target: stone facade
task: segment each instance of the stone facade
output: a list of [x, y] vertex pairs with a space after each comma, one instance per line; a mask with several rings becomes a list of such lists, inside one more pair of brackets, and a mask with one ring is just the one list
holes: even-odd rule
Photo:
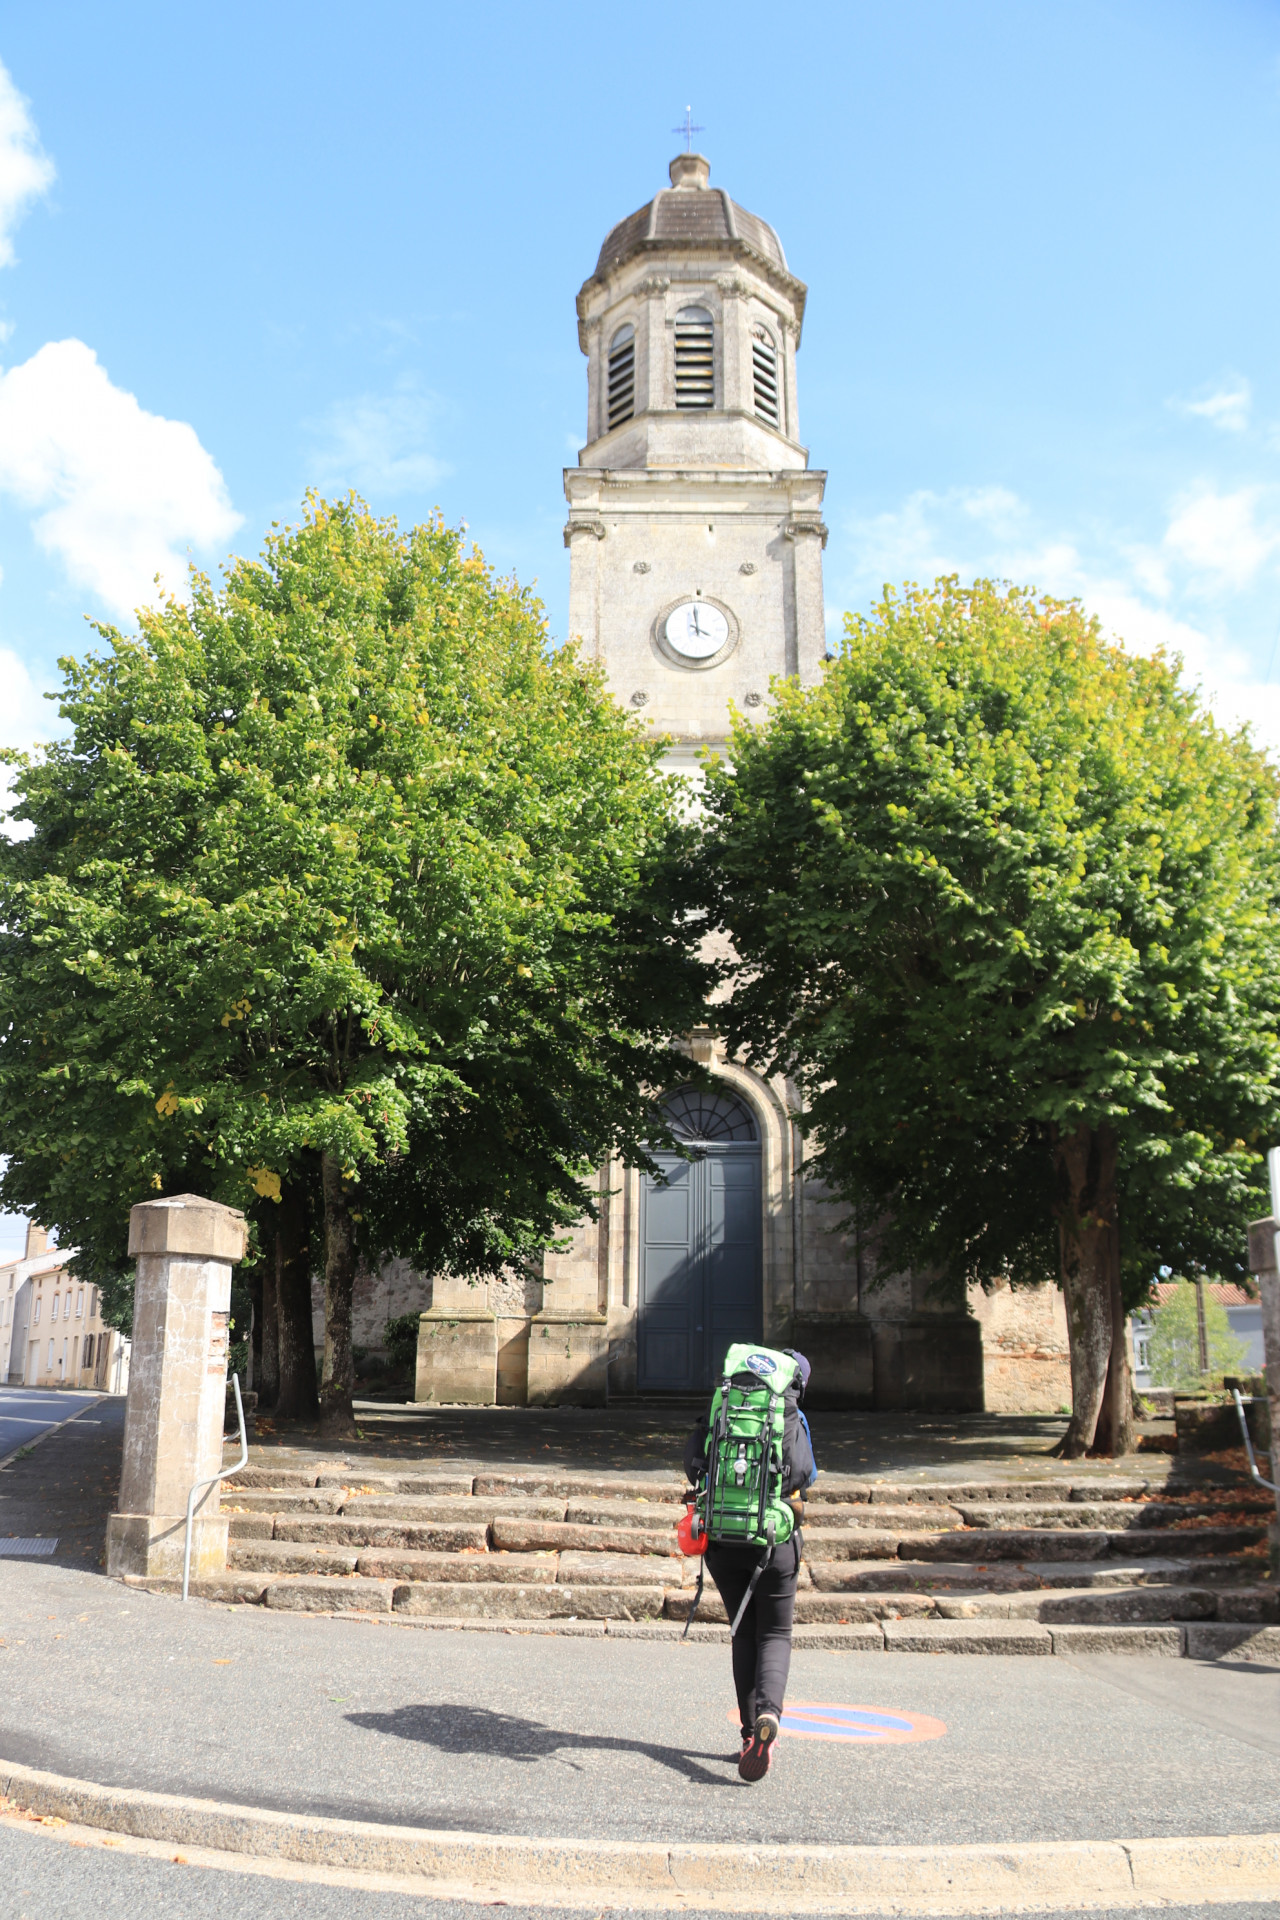
[[[826, 652], [822, 577], [824, 472], [812, 469], [799, 434], [796, 369], [806, 297], [773, 230], [712, 185], [706, 159], [689, 153], [671, 162], [671, 185], [611, 231], [577, 299], [579, 342], [587, 361], [587, 443], [564, 479], [570, 559], [570, 635], [604, 671], [611, 690], [666, 745], [663, 767], [696, 783], [702, 753], [726, 743], [733, 706], [748, 717], [767, 717], [771, 680], [818, 681]], [[758, 1334], [773, 1344], [795, 1343], [813, 1357], [812, 1403], [851, 1407], [1050, 1410], [1061, 1404], [1061, 1314], [1042, 1298], [978, 1296], [971, 1312], [938, 1311], [924, 1283], [902, 1275], [873, 1287], [870, 1260], [839, 1232], [839, 1213], [806, 1170], [806, 1143], [794, 1124], [795, 1089], [730, 1058], [708, 1030], [684, 1042], [741, 1115], [735, 1165], [759, 1153], [759, 1173], [736, 1176], [759, 1202], [755, 1223], [737, 1223], [739, 1280], [754, 1258]], [[539, 1278], [472, 1287], [442, 1278], [423, 1292], [416, 1395], [422, 1400], [518, 1404], [603, 1403], [654, 1385], [644, 1379], [646, 1200], [655, 1190], [635, 1169], [610, 1165], [599, 1174], [599, 1220], [580, 1224], [567, 1250], [547, 1256]], [[357, 1323], [357, 1340], [377, 1345], [382, 1329]], [[709, 1348], [714, 1328], [689, 1327]]]
[[35, 1223], [27, 1227], [23, 1258], [0, 1263], [0, 1383], [49, 1388], [128, 1392], [130, 1342], [101, 1320], [99, 1290], [77, 1279], [70, 1268], [76, 1254], [49, 1247], [47, 1233]]

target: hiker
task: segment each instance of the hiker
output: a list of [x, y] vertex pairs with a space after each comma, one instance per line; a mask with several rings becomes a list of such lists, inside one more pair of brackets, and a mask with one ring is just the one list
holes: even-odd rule
[[[742, 1743], [737, 1770], [744, 1781], [758, 1781], [768, 1772], [779, 1728], [790, 1661], [794, 1606], [802, 1548], [803, 1493], [816, 1478], [811, 1439], [800, 1403], [810, 1375], [810, 1362], [798, 1352], [734, 1345], [726, 1353], [722, 1382], [686, 1444], [684, 1463], [695, 1507], [680, 1530], [686, 1538], [691, 1521], [694, 1552], [705, 1538], [704, 1568], [709, 1570], [733, 1625], [732, 1667], [739, 1708]], [[702, 1569], [690, 1621], [702, 1593]]]

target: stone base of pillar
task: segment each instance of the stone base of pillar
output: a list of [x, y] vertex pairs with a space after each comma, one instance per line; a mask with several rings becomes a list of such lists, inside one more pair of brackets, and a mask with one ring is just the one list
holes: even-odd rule
[[530, 1326], [528, 1357], [528, 1405], [603, 1405], [608, 1402], [607, 1371], [609, 1348], [607, 1317], [603, 1314], [562, 1314], [544, 1312], [534, 1317]]
[[424, 1403], [476, 1405], [497, 1404], [498, 1320], [492, 1311], [464, 1312], [430, 1309], [420, 1315], [414, 1400]]
[[[114, 1513], [109, 1517], [107, 1532], [107, 1573], [113, 1576], [182, 1577], [185, 1535], [185, 1514], [175, 1516], [142, 1514]], [[216, 1513], [195, 1515], [192, 1526], [191, 1578], [196, 1579], [226, 1572], [229, 1522], [227, 1515]]]
[[864, 1316], [855, 1313], [817, 1312], [794, 1315], [788, 1344], [806, 1355], [813, 1369], [804, 1404], [819, 1409], [864, 1409], [874, 1406], [873, 1338], [870, 1323]]

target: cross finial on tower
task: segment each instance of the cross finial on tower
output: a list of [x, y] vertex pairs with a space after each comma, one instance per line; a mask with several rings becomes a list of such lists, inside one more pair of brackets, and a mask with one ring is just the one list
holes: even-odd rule
[[691, 118], [691, 106], [687, 105], [685, 122], [672, 130], [686, 137], [686, 151], [692, 151], [692, 133], [706, 130], [705, 127], [694, 124]]

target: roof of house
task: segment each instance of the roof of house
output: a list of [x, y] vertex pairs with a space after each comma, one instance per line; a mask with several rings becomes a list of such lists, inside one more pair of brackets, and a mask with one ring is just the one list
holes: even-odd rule
[[[1239, 1285], [1234, 1283], [1205, 1282], [1205, 1292], [1214, 1300], [1225, 1308], [1250, 1306], [1258, 1304], [1256, 1298]], [[1163, 1304], [1174, 1295], [1178, 1282], [1160, 1282], [1155, 1286], [1156, 1304]]]

